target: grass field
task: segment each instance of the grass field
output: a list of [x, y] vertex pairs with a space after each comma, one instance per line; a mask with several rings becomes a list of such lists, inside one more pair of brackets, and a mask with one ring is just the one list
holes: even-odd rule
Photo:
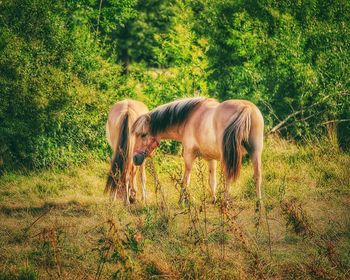
[[[212, 204], [207, 185], [207, 171], [205, 161], [197, 160], [189, 191], [192, 203], [181, 207], [177, 204], [182, 162], [180, 156], [168, 156], [157, 154], [153, 160], [156, 166], [159, 182], [156, 193], [155, 177], [149, 165], [147, 181], [148, 195], [147, 204], [138, 203], [127, 207], [121, 202], [111, 203], [103, 193], [108, 163], [91, 160], [86, 165], [58, 171], [53, 170], [24, 173], [5, 173], [0, 179], [0, 279], [241, 279], [350, 279], [350, 155], [338, 151], [330, 141], [303, 147], [275, 138], [270, 138], [266, 142], [263, 158], [263, 181], [265, 210], [260, 215], [255, 212], [255, 194], [250, 161], [245, 161], [241, 177], [230, 189], [231, 201], [228, 211]], [[221, 175], [218, 171], [219, 190], [221, 186]]]

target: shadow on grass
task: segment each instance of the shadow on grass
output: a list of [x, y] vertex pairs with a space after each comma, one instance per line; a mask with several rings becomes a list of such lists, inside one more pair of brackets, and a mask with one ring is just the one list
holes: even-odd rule
[[0, 213], [7, 216], [15, 216], [23, 214], [27, 214], [38, 215], [42, 214], [50, 210], [68, 210], [64, 214], [73, 215], [80, 215], [89, 216], [92, 214], [89, 205], [84, 205], [76, 201], [71, 201], [67, 202], [58, 203], [54, 202], [47, 202], [41, 206], [37, 207], [0, 207]]

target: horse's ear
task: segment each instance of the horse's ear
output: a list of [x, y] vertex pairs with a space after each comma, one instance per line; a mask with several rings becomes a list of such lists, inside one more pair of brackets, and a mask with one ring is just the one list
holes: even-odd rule
[[150, 118], [149, 114], [145, 114], [140, 116], [136, 119], [136, 120], [132, 126], [132, 130], [131, 130], [133, 134], [139, 135], [143, 133], [143, 132], [149, 128]]

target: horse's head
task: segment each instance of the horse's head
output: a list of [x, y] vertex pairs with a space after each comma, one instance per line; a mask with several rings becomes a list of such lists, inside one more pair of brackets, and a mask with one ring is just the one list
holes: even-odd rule
[[135, 122], [132, 127], [132, 132], [135, 137], [135, 143], [134, 150], [133, 161], [135, 165], [141, 165], [146, 157], [148, 157], [159, 144], [159, 139], [151, 135], [150, 130], [150, 118], [149, 114], [144, 114], [139, 117]]

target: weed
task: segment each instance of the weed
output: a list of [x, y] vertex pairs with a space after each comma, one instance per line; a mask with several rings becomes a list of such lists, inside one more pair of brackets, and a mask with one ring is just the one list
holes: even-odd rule
[[36, 271], [35, 271], [33, 267], [32, 267], [27, 264], [21, 268], [19, 274], [17, 278], [19, 280], [34, 280], [38, 279], [38, 275]]
[[[224, 207], [222, 194], [223, 176], [218, 172], [218, 204], [212, 205], [208, 190], [206, 162], [202, 159], [196, 161], [187, 194], [189, 203], [181, 208], [177, 204], [182, 182], [181, 157], [157, 153], [159, 159], [147, 165], [149, 197], [145, 206], [140, 203], [127, 207], [120, 202], [112, 203], [102, 194], [105, 183], [104, 172], [109, 169], [106, 162], [89, 162], [86, 166], [57, 171], [43, 171], [25, 174], [4, 174], [0, 182], [0, 279], [17, 279], [22, 272], [28, 279], [47, 278], [77, 279], [289, 279], [349, 279], [349, 234], [348, 203], [349, 199], [347, 167], [350, 163], [350, 156], [339, 152], [327, 154], [327, 148], [321, 151], [316, 147], [298, 147], [285, 140], [267, 139], [264, 155], [264, 197], [266, 216], [271, 226], [266, 229], [263, 214], [259, 221], [259, 236], [255, 234], [254, 196], [250, 164], [243, 168], [240, 179], [230, 187], [230, 207]], [[26, 259], [29, 263], [22, 266]]]
[[31, 266], [27, 263], [26, 264], [20, 267], [18, 273], [13, 272], [9, 272], [1, 273], [0, 271], [0, 280], [34, 280], [39, 279], [37, 271]]
[[281, 205], [282, 212], [284, 215], [286, 219], [287, 227], [290, 226], [293, 230], [296, 233], [303, 236], [312, 235], [313, 233], [307, 217], [302, 207], [300, 202], [295, 198], [293, 198], [288, 201], [286, 200], [282, 201], [280, 207]]

